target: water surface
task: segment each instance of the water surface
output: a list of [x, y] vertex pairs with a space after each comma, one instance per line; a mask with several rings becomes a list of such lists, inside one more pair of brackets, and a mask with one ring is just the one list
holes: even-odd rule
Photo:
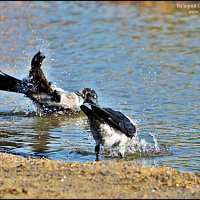
[[[13, 76], [20, 78], [26, 77], [30, 68], [32, 56], [40, 50], [47, 56], [43, 64], [43, 69], [48, 80], [68, 91], [75, 91], [85, 87], [93, 87], [99, 95], [99, 103], [104, 107], [110, 107], [121, 111], [137, 123], [138, 131], [138, 137], [151, 147], [148, 154], [129, 155], [126, 159], [149, 165], [166, 165], [184, 171], [199, 171], [200, 153], [200, 114], [200, 63], [199, 59], [200, 47], [199, 43], [200, 27], [198, 15], [189, 15], [188, 12], [176, 9], [171, 12], [164, 12], [160, 7], [149, 7], [103, 2], [34, 2], [0, 2], [1, 11], [0, 16], [0, 70]], [[81, 115], [71, 117], [63, 116], [40, 116], [33, 113], [36, 109], [32, 102], [21, 94], [17, 94], [0, 91], [0, 151], [15, 153], [23, 155], [42, 156], [57, 160], [82, 162], [95, 160], [94, 147], [95, 143], [91, 135], [86, 117]], [[102, 148], [101, 159], [120, 159], [107, 154]], [[157, 135], [157, 141], [160, 151], [155, 152], [155, 141], [151, 135]]]

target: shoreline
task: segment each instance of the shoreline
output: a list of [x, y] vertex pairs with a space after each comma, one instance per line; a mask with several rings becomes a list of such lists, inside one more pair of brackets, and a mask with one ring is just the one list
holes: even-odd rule
[[40, 199], [45, 198], [49, 199], [52, 198], [69, 199], [73, 198], [92, 199], [103, 199], [108, 198], [113, 199], [138, 198], [136, 199], [147, 198], [156, 199], [154, 198], [193, 199], [200, 199], [200, 172], [182, 172], [175, 169], [164, 166], [160, 167], [151, 166], [146, 166], [141, 164], [137, 164], [131, 161], [118, 161], [112, 160], [88, 162], [65, 162], [41, 158], [26, 157], [4, 153], [0, 153], [0, 161], [1, 165], [0, 172], [0, 199], [17, 198], [29, 199], [31, 198]]

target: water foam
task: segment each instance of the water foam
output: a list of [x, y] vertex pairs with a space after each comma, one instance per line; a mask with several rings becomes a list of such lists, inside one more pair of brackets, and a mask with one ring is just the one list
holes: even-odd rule
[[[142, 138], [141, 140], [137, 135], [133, 138], [126, 144], [122, 147], [123, 146], [113, 148], [108, 150], [107, 148], [106, 151], [107, 152], [108, 152], [110, 157], [111, 156], [117, 157], [121, 156], [125, 158], [130, 158], [135, 157], [133, 158], [144, 157], [152, 157], [164, 155], [170, 153], [169, 147], [165, 146], [167, 145], [160, 144], [158, 143], [158, 139], [156, 134], [154, 134], [150, 133], [153, 139], [153, 143], [149, 142]], [[123, 149], [123, 153], [122, 151]]]

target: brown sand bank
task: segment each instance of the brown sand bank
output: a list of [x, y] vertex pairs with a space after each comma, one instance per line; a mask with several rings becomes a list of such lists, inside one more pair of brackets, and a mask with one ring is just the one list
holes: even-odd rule
[[82, 162], [72, 162], [68, 163], [46, 159], [25, 158], [25, 157], [8, 154], [0, 153], [0, 161], [1, 165], [0, 172], [0, 198], [55, 198], [107, 198], [158, 198], [189, 198], [196, 199], [200, 198], [200, 173], [181, 172], [165, 166], [161, 167], [151, 167], [135, 164], [134, 162], [124, 161], [114, 161]]

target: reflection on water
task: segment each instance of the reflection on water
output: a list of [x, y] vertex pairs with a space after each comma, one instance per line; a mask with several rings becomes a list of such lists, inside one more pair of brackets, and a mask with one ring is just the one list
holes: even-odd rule
[[[99, 101], [102, 106], [119, 110], [137, 122], [140, 148], [150, 145], [148, 151], [155, 147], [155, 140], [151, 135], [157, 135], [158, 146], [161, 150], [157, 155], [154, 150], [150, 155], [143, 154], [129, 155], [126, 159], [149, 165], [165, 165], [188, 171], [199, 171], [199, 154], [200, 140], [199, 136], [200, 124], [199, 110], [200, 106], [199, 88], [200, 82], [199, 54], [200, 50], [199, 41], [200, 28], [198, 15], [190, 15], [183, 10], [176, 9], [173, 3], [159, 5], [134, 3], [96, 2], [40, 2], [36, 1], [30, 2], [0, 2], [0, 43], [1, 47], [0, 58], [0, 70], [19, 78], [27, 77], [32, 56], [40, 49], [46, 56], [43, 67], [48, 80], [68, 91], [75, 91], [85, 87], [93, 87], [99, 95]], [[0, 151], [37, 156], [42, 156], [65, 161], [90, 161], [95, 159], [94, 148], [94, 143], [85, 115], [80, 115], [75, 117], [59, 116], [43, 116], [35, 115], [36, 108], [30, 101], [21, 94], [17, 94], [0, 91]], [[105, 152], [101, 153], [101, 159], [114, 159]]]

